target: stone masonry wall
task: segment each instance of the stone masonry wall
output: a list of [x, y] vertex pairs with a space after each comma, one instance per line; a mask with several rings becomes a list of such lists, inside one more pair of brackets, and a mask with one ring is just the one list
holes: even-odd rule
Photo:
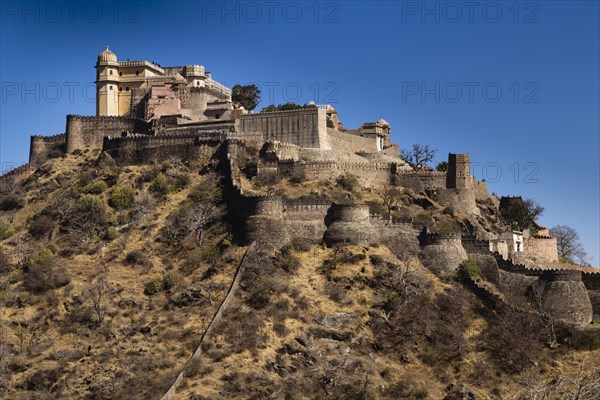
[[149, 133], [149, 126], [143, 119], [113, 116], [91, 116], [67, 115], [66, 132], [66, 152], [71, 153], [75, 150], [87, 147], [101, 147], [105, 136], [110, 136], [115, 137], [126, 131], [145, 134]]
[[159, 136], [137, 135], [126, 137], [105, 137], [103, 143], [103, 151], [107, 152], [116, 160], [125, 164], [149, 164], [155, 162], [161, 162], [173, 157], [179, 158], [183, 160], [191, 160], [200, 158], [209, 159], [215, 154], [221, 142], [217, 139], [202, 139], [195, 135], [177, 135]]
[[40, 161], [46, 158], [54, 150], [65, 151], [65, 142], [66, 138], [65, 134], [59, 134], [51, 136], [31, 136], [30, 147], [29, 162], [32, 163], [36, 161]]
[[531, 256], [542, 259], [546, 261], [554, 262], [558, 261], [557, 242], [555, 237], [531, 237], [523, 239], [523, 251], [527, 256]]
[[265, 140], [276, 141], [298, 145], [299, 147], [308, 148], [331, 149], [330, 139], [327, 133], [326, 118], [326, 110], [316, 109], [303, 109], [286, 111], [266, 112], [243, 115], [236, 121], [236, 129], [240, 134], [260, 132], [264, 134]]
[[334, 150], [344, 151], [353, 153], [362, 152], [373, 152], [377, 151], [376, 140], [373, 138], [366, 138], [358, 135], [340, 132], [333, 129], [329, 129], [327, 130], [331, 143], [331, 148]]

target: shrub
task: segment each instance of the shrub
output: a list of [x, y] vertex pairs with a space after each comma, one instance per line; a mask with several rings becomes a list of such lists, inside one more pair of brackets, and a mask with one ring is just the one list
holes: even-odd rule
[[600, 349], [600, 337], [596, 334], [589, 332], [583, 332], [579, 334], [574, 338], [573, 347], [578, 350], [588, 351], [592, 351]]
[[98, 180], [94, 182], [87, 185], [83, 188], [83, 192], [85, 193], [94, 194], [100, 194], [104, 192], [107, 189], [108, 185], [102, 180]]
[[10, 238], [16, 231], [15, 227], [9, 225], [4, 223], [0, 222], [0, 240], [4, 240]]
[[108, 226], [106, 237], [107, 240], [113, 240], [118, 236], [118, 232], [116, 228], [112, 226], [110, 226], [109, 228]]
[[77, 200], [75, 205], [76, 209], [75, 215], [82, 220], [92, 224], [101, 224], [105, 223], [107, 218], [106, 213], [106, 207], [103, 199], [98, 196], [88, 194], [84, 194]]
[[313, 243], [307, 239], [305, 238], [299, 237], [295, 237], [297, 238], [292, 239], [291, 244], [295, 251], [304, 252], [309, 251], [312, 247]]
[[9, 193], [0, 197], [0, 210], [5, 211], [13, 210], [15, 209], [19, 209], [23, 207], [24, 203], [23, 199], [15, 193]]
[[65, 286], [70, 283], [71, 277], [67, 269], [63, 266], [57, 265], [57, 259], [49, 248], [43, 248], [38, 254], [29, 257], [26, 261], [27, 272], [24, 277], [24, 287], [28, 290], [34, 292], [43, 292], [49, 289], [55, 289]]
[[133, 202], [134, 198], [133, 192], [131, 188], [126, 186], [115, 186], [112, 191], [110, 197], [109, 202], [111, 206], [117, 210], [122, 210], [130, 207]]
[[285, 245], [281, 250], [275, 257], [274, 263], [285, 271], [290, 273], [294, 273], [301, 266], [299, 259], [292, 254], [292, 249], [293, 249], [292, 245]]
[[49, 234], [53, 231], [54, 227], [54, 221], [48, 216], [44, 214], [36, 214], [29, 222], [28, 227], [28, 231], [35, 239], [39, 239], [44, 236]]
[[307, 180], [306, 175], [303, 169], [295, 169], [292, 173], [290, 177], [289, 182], [295, 184], [300, 184], [306, 181]]
[[168, 177], [162, 172], [157, 174], [155, 178], [151, 182], [149, 187], [149, 191], [164, 195], [168, 193], [171, 189], [169, 183]]
[[169, 273], [162, 276], [157, 276], [153, 279], [145, 284], [144, 289], [144, 294], [150, 296], [160, 293], [162, 291], [169, 291], [173, 287], [174, 283], [174, 277]]
[[358, 187], [359, 183], [357, 176], [351, 173], [347, 172], [345, 173], [340, 175], [336, 178], [336, 182], [338, 186], [345, 190], [352, 192], [353, 191]]
[[459, 267], [458, 271], [458, 275], [459, 279], [463, 280], [472, 279], [477, 280], [481, 279], [481, 271], [480, 267], [476, 264], [474, 260], [469, 259], [462, 262]]
[[176, 176], [175, 175], [174, 184], [174, 190], [178, 191], [181, 190], [189, 185], [191, 181], [189, 174], [181, 174]]
[[151, 264], [148, 258], [145, 253], [144, 253], [140, 250], [135, 250], [128, 253], [125, 258], [124, 261], [126, 264], [134, 266], [135, 265], [146, 266], [150, 266]]

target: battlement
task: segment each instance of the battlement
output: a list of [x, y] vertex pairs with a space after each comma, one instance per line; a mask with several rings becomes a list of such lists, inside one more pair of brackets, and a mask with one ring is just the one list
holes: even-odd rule
[[553, 269], [551, 270], [544, 270], [542, 275], [542, 279], [548, 281], [559, 281], [578, 282], [582, 282], [582, 272], [578, 270], [567, 270]]
[[418, 237], [419, 242], [421, 246], [425, 246], [443, 244], [455, 244], [461, 245], [462, 242], [460, 233], [450, 233], [428, 232], [425, 227], [421, 232]]
[[57, 143], [65, 140], [65, 133], [59, 133], [61, 134], [50, 135], [50, 136], [34, 135], [30, 136], [32, 141], [40, 142], [53, 143]]
[[330, 213], [332, 219], [345, 222], [360, 222], [369, 221], [369, 207], [366, 205], [352, 205], [340, 204], [334, 203], [331, 207]]
[[50, 136], [31, 136], [30, 141], [30, 147], [29, 162], [31, 163], [45, 159], [49, 154], [55, 150], [60, 151], [61, 153], [65, 151], [64, 146], [66, 139], [66, 135], [62, 133]]
[[287, 213], [299, 213], [319, 211], [327, 210], [334, 204], [330, 201], [325, 199], [303, 198], [305, 199], [286, 200], [284, 203], [284, 211]]

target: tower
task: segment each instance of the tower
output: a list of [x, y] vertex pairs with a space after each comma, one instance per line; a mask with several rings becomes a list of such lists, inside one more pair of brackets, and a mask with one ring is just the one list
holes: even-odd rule
[[117, 56], [110, 50], [106, 44], [106, 49], [98, 55], [96, 67], [96, 116], [114, 116], [119, 115], [119, 92], [118, 88], [119, 82], [119, 64], [117, 60]]
[[470, 173], [470, 153], [458, 154], [449, 153], [448, 158], [448, 168], [446, 178], [446, 188], [451, 189], [464, 189], [471, 188], [472, 185], [472, 181]]

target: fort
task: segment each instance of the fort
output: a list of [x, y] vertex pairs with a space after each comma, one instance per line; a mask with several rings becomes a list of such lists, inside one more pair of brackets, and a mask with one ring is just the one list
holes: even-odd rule
[[[545, 282], [544, 304], [552, 315], [566, 323], [581, 325], [600, 320], [600, 274], [556, 267], [558, 259], [556, 239], [542, 228], [535, 237], [525, 232], [481, 232], [471, 236], [445, 232], [430, 232], [416, 221], [396, 221], [372, 213], [367, 204], [340, 204], [317, 195], [295, 199], [250, 195], [243, 187], [242, 161], [248, 153], [256, 154], [256, 177], [274, 172], [281, 175], [303, 175], [309, 180], [334, 182], [340, 175], [350, 173], [356, 176], [362, 186], [369, 189], [394, 184], [418, 194], [425, 194], [441, 207], [458, 211], [474, 221], [482, 218], [481, 203], [490, 203], [497, 210], [502, 201], [489, 194], [485, 182], [478, 180], [470, 174], [470, 154], [448, 154], [446, 172], [411, 166], [400, 156], [398, 144], [391, 144], [391, 125], [383, 119], [363, 123], [358, 129], [346, 129], [340, 121], [337, 111], [329, 105], [310, 105], [286, 111], [251, 112], [233, 104], [231, 90], [213, 79], [203, 66], [162, 67], [148, 61], [118, 61], [116, 55], [108, 47], [98, 55], [96, 66], [97, 103], [95, 116], [67, 115], [65, 132], [52, 136], [31, 136], [29, 163], [0, 177], [1, 184], [13, 187], [25, 180], [49, 158], [95, 148], [121, 165], [153, 164], [172, 159], [191, 161], [201, 158], [220, 160], [230, 201], [249, 241], [279, 247], [295, 238], [330, 245], [343, 243], [356, 245], [401, 244], [416, 251], [423, 265], [440, 276], [454, 274], [464, 260], [473, 259], [480, 265], [483, 276], [506, 290], [523, 294], [536, 281]], [[498, 295], [489, 295], [498, 301]]]

